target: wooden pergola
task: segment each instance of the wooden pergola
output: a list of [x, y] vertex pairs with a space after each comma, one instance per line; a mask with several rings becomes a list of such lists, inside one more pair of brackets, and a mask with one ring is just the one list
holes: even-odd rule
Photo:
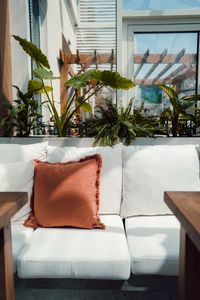
[[[138, 65], [134, 72], [134, 80], [137, 85], [150, 85], [171, 84], [176, 85], [178, 91], [180, 91], [182, 81], [189, 78], [194, 78], [196, 75], [196, 63], [197, 59], [196, 54], [190, 53], [186, 53], [184, 48], [176, 54], [169, 54], [166, 48], [161, 54], [157, 54], [151, 53], [148, 48], [144, 54], [135, 53], [133, 59], [133, 63]], [[61, 81], [60, 85], [61, 93], [61, 110], [62, 110], [67, 100], [67, 91], [64, 84], [69, 78], [69, 76], [74, 76], [75, 74], [72, 65], [78, 65], [80, 72], [84, 71], [93, 65], [97, 70], [101, 64], [106, 64], [110, 65], [110, 69], [113, 70], [113, 67], [116, 63], [116, 57], [113, 50], [109, 53], [98, 53], [95, 49], [93, 53], [81, 53], [77, 50], [76, 54], [74, 54], [60, 50], [60, 69]], [[146, 73], [141, 69], [147, 64], [151, 64], [151, 66]], [[154, 71], [156, 75], [152, 77]], [[162, 68], [159, 67], [165, 64]], [[178, 65], [174, 70], [177, 63]]]
[[67, 91], [64, 85], [67, 79], [68, 81], [69, 77], [70, 76], [74, 76], [75, 74], [74, 69], [73, 71], [72, 65], [78, 65], [80, 68], [80, 72], [84, 71], [90, 67], [91, 65], [95, 65], [95, 68], [98, 69], [100, 65], [104, 64], [108, 64], [110, 66], [110, 70], [113, 70], [113, 68], [116, 63], [116, 57], [113, 50], [112, 49], [110, 53], [98, 53], [95, 49], [93, 53], [80, 53], [78, 49], [76, 53], [77, 54], [72, 54], [68, 52], [68, 53], [62, 50], [60, 50], [60, 55], [59, 59], [60, 63], [60, 73], [61, 81], [60, 79], [61, 101], [61, 109], [62, 111], [66, 103], [67, 99]]
[[[184, 47], [179, 53], [175, 54], [168, 54], [166, 49], [160, 54], [151, 54], [148, 48], [144, 54], [135, 54], [133, 60], [134, 64], [139, 64], [134, 73], [135, 83], [138, 85], [150, 85], [169, 84], [178, 85], [182, 80], [196, 76], [196, 67], [195, 69], [196, 61], [196, 54], [191, 54], [185, 53]], [[149, 70], [140, 78], [139, 74], [145, 64], [152, 64]], [[154, 78], [150, 78], [150, 76], [154, 71], [158, 70], [161, 64], [167, 64], [160, 72], [158, 72]], [[176, 64], [180, 64], [175, 70], [173, 69], [169, 74], [165, 76], [166, 73], [172, 69]]]

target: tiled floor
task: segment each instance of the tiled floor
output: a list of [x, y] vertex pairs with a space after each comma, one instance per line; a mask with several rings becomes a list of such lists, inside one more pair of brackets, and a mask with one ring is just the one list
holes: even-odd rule
[[134, 276], [130, 280], [125, 282], [93, 280], [77, 280], [67, 279], [51, 280], [47, 279], [27, 280], [20, 280], [15, 277], [16, 295], [16, 300], [89, 300], [177, 300], [177, 277], [138, 276]]

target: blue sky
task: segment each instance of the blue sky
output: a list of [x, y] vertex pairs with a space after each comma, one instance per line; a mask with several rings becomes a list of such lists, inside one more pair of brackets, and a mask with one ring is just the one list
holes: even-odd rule
[[175, 54], [176, 54], [184, 48], [186, 53], [196, 53], [197, 51], [197, 33], [184, 32], [182, 33], [135, 33], [134, 38], [135, 36], [135, 41], [134, 39], [135, 44], [134, 48], [136, 53], [145, 53], [147, 49], [150, 49], [150, 52], [156, 54], [160, 54], [164, 49], [168, 49], [168, 53]]
[[123, 8], [125, 9], [148, 10], [154, 10], [173, 9], [193, 9], [200, 8], [200, 0], [170, 0], [166, 1], [162, 0], [123, 0]]

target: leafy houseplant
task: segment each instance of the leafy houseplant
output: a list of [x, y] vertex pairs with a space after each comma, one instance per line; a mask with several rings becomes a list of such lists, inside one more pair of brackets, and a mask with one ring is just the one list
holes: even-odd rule
[[[86, 111], [91, 111], [91, 107], [88, 101], [92, 96], [96, 94], [104, 87], [111, 87], [115, 89], [128, 89], [133, 87], [136, 85], [130, 80], [123, 77], [117, 72], [93, 70], [89, 70], [85, 72], [73, 77], [65, 83], [66, 88], [73, 87], [74, 92], [66, 101], [63, 109], [60, 113], [56, 108], [54, 96], [52, 81], [60, 78], [58, 77], [54, 77], [53, 73], [50, 67], [47, 57], [43, 54], [41, 50], [32, 43], [18, 36], [13, 36], [19, 43], [23, 49], [31, 58], [35, 62], [36, 68], [32, 71], [36, 80], [30, 80], [28, 84], [28, 93], [32, 93], [36, 95], [41, 93], [46, 95], [46, 101], [44, 101], [50, 112], [59, 136], [66, 136], [66, 129], [69, 123], [72, 118], [80, 108]], [[79, 92], [81, 88], [81, 97]], [[48, 85], [44, 83], [48, 81]]]
[[128, 146], [134, 138], [138, 136], [142, 136], [153, 137], [155, 133], [158, 133], [158, 122], [154, 119], [150, 119], [144, 115], [143, 107], [137, 108], [139, 109], [132, 110], [133, 103], [133, 99], [130, 100], [126, 108], [122, 107], [118, 109], [116, 105], [111, 101], [113, 100], [109, 98], [105, 100], [106, 107], [101, 106], [99, 107], [96, 115], [92, 117], [87, 120], [88, 132], [88, 136], [95, 136], [95, 144], [99, 143], [100, 145], [105, 146], [112, 146], [118, 142], [123, 141]]
[[171, 121], [171, 128], [172, 134], [175, 138], [178, 134], [178, 130], [181, 118], [185, 120], [190, 120], [195, 121], [195, 116], [186, 112], [186, 110], [194, 104], [194, 101], [200, 100], [200, 95], [196, 95], [184, 96], [179, 99], [178, 94], [176, 91], [175, 87], [169, 87], [165, 85], [160, 85], [159, 87], [167, 94], [170, 100], [171, 105], [171, 109], [170, 107], [163, 111], [160, 117], [161, 123], [165, 124], [165, 121]]
[[0, 127], [4, 128], [5, 135], [8, 136], [15, 134], [16, 136], [25, 137], [29, 136], [32, 130], [41, 126], [41, 117], [42, 117], [40, 113], [38, 113], [39, 105], [38, 101], [34, 100], [32, 92], [28, 92], [24, 94], [17, 86], [13, 86], [17, 89], [18, 99], [14, 101], [14, 105], [8, 101], [4, 102], [4, 106], [6, 107], [9, 112], [9, 114], [5, 116], [0, 119]]

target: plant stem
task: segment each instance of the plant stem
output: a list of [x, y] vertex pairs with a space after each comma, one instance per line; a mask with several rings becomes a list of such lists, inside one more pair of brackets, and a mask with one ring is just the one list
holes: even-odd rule
[[69, 121], [74, 114], [81, 106], [83, 103], [84, 103], [90, 98], [103, 88], [103, 84], [102, 86], [98, 87], [94, 92], [87, 97], [85, 97], [87, 98], [83, 100], [81, 104], [80, 104], [69, 114], [68, 119]]
[[53, 90], [52, 80], [50, 78], [50, 83], [52, 90], [51, 92], [52, 96], [52, 102], [55, 103], [54, 99], [54, 95]]
[[67, 108], [66, 109], [68, 110], [72, 104], [74, 100], [76, 95], [76, 91], [75, 91], [70, 101], [69, 100], [69, 104], [67, 104]]

